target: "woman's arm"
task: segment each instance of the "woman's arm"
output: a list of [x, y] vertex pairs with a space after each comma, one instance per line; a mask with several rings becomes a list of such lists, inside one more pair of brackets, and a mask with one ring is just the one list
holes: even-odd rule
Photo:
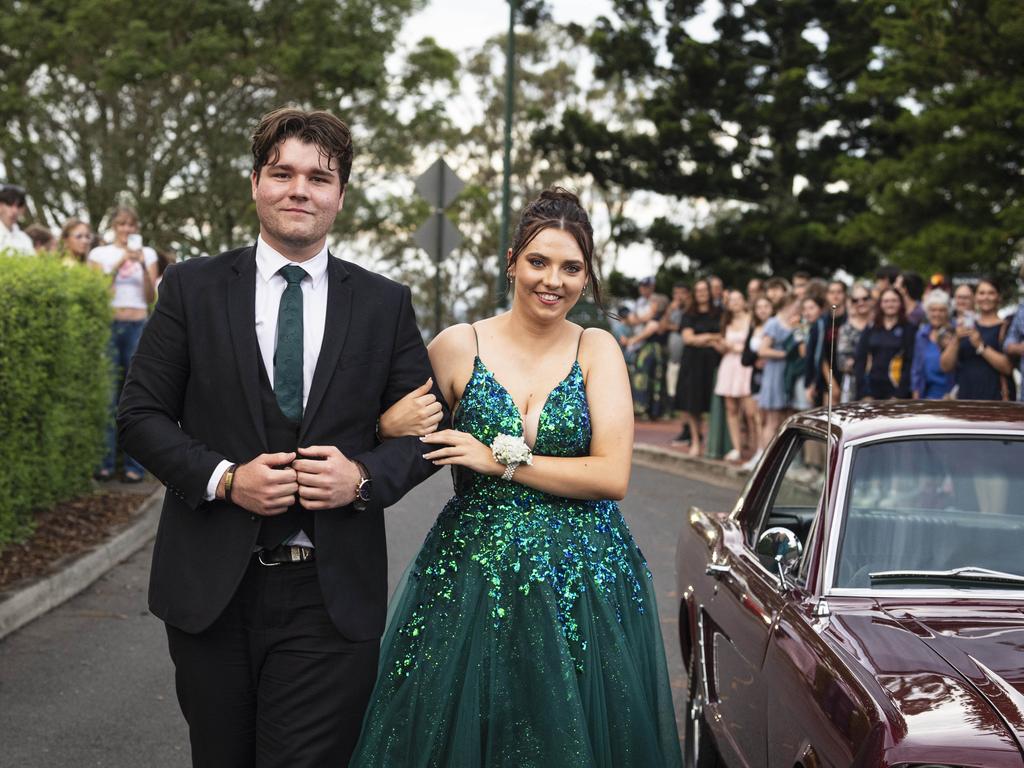
[[[630, 475], [633, 435], [632, 399], [625, 363], [619, 347], [610, 335], [602, 331], [587, 331], [581, 351], [581, 364], [586, 372], [586, 394], [592, 422], [591, 454], [580, 457], [560, 457], [534, 456], [532, 465], [519, 465], [512, 481], [558, 496], [587, 500], [620, 499], [625, 496]], [[490, 447], [482, 444], [471, 435], [453, 430], [447, 430], [420, 438], [425, 442], [442, 447], [424, 456], [440, 465], [458, 464], [483, 474], [501, 476], [506, 468], [494, 460]]]
[[147, 304], [151, 304], [155, 301], [156, 295], [155, 287], [157, 278], [157, 264], [154, 262], [147, 265], [143, 265], [143, 277], [144, 297]]
[[435, 431], [443, 416], [443, 407], [431, 391], [433, 382], [432, 378], [428, 378], [426, 382], [400, 399], [381, 415], [378, 424], [378, 436], [382, 439], [410, 436], [421, 436]]
[[660, 328], [660, 322], [655, 320], [650, 320], [640, 332], [626, 340], [626, 345], [635, 345], [647, 340], [649, 338], [657, 333]]
[[780, 360], [785, 359], [788, 353], [783, 349], [778, 349], [774, 347], [774, 341], [772, 337], [766, 333], [762, 337], [761, 343], [758, 352], [759, 357], [767, 359]]
[[969, 331], [961, 326], [957, 326], [954, 336], [947, 343], [940, 356], [940, 367], [943, 372], [948, 373], [952, 372], [956, 369], [958, 361], [960, 342], [961, 339], [969, 335]]

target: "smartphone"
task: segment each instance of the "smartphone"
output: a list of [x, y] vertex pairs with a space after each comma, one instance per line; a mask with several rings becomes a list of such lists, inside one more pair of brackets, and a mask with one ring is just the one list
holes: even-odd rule
[[127, 246], [129, 250], [141, 250], [143, 246], [143, 239], [141, 235], [142, 234], [134, 233], [127, 236]]
[[965, 311], [960, 319], [960, 324], [964, 327], [972, 330], [975, 326], [976, 321], [974, 312], [969, 311]]

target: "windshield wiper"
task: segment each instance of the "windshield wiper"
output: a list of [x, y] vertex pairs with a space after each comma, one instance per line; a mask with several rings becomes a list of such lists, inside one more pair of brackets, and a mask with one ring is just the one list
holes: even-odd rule
[[976, 566], [965, 566], [945, 571], [911, 570], [898, 570], [871, 572], [869, 576], [872, 584], [910, 584], [925, 581], [938, 581], [954, 585], [968, 583], [1007, 587], [1016, 586], [1024, 586], [1024, 576], [994, 570]]

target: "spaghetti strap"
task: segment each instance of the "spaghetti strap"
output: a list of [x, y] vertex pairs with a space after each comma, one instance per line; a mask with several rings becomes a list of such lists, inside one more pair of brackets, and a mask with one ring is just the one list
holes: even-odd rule
[[575, 359], [578, 362], [580, 348], [582, 342], [582, 338], [586, 330], [585, 327], [579, 335]]
[[475, 326], [472, 322], [470, 325], [472, 330], [473, 330], [475, 342], [476, 350], [476, 357], [479, 358], [480, 352], [479, 344], [479, 340]]

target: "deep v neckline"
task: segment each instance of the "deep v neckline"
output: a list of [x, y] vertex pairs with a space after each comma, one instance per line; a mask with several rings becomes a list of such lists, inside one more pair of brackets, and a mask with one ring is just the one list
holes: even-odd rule
[[[515, 402], [510, 392], [482, 360], [479, 355], [475, 355], [475, 365], [481, 369], [502, 392], [512, 409], [516, 414], [521, 434], [525, 441], [525, 426], [524, 415]], [[547, 408], [553, 394], [567, 383], [579, 367], [578, 359], [573, 361], [567, 374], [557, 383], [550, 390], [542, 403], [537, 422], [537, 434], [532, 445], [528, 444], [532, 452], [541, 436], [541, 429]]]

